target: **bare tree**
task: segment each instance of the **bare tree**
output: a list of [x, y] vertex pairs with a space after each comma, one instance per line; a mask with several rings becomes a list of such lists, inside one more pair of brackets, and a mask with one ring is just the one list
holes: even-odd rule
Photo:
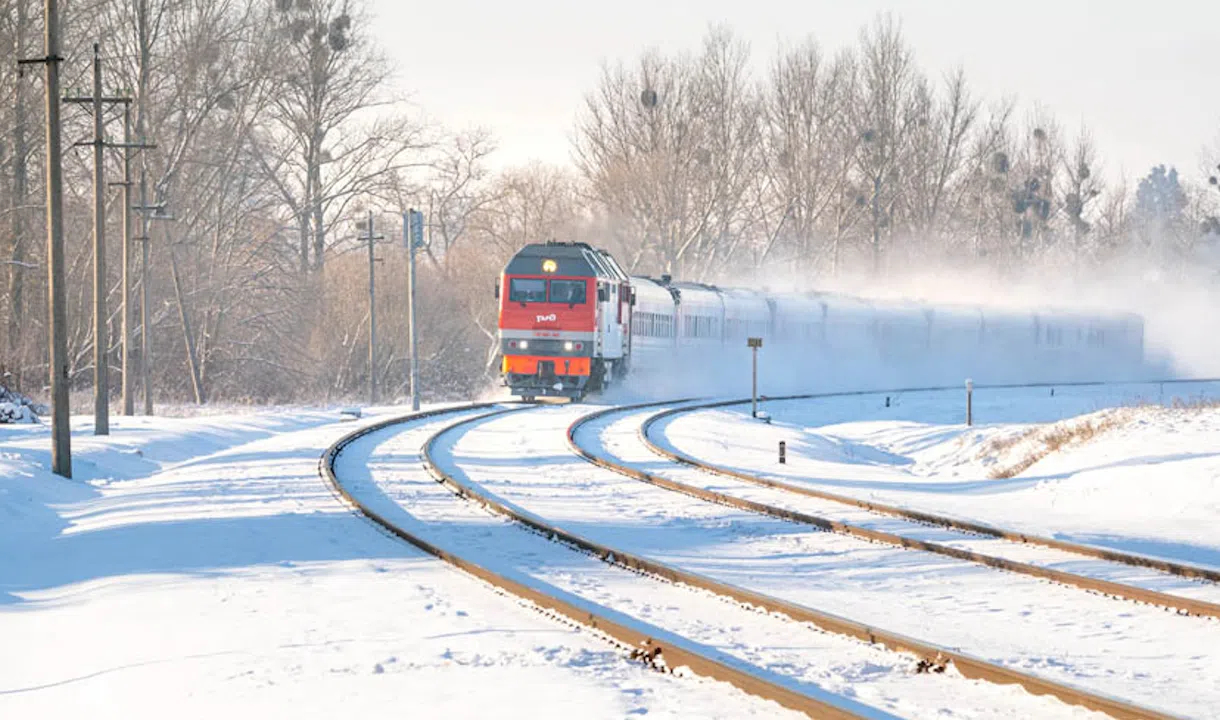
[[489, 174], [485, 160], [496, 148], [489, 132], [480, 128], [455, 135], [441, 143], [431, 164], [426, 192], [428, 213], [430, 220], [430, 241], [426, 249], [426, 257], [447, 276], [451, 273], [450, 259], [459, 243], [467, 236], [471, 218], [483, 207], [494, 199], [494, 194], [488, 191], [486, 183]]
[[892, 233], [896, 211], [902, 198], [902, 163], [912, 140], [912, 131], [919, 121], [921, 105], [926, 99], [925, 81], [914, 65], [912, 54], [903, 37], [898, 22], [891, 16], [883, 16], [860, 34], [861, 84], [855, 114], [860, 142], [857, 153], [857, 166], [860, 177], [860, 197], [869, 207], [871, 216], [869, 245], [874, 275], [881, 273], [886, 240]]
[[1082, 254], [1088, 252], [1087, 240], [1093, 228], [1089, 219], [1092, 209], [1098, 202], [1104, 190], [1096, 151], [1091, 137], [1087, 130], [1082, 129], [1073, 144], [1063, 156], [1061, 166], [1064, 181], [1063, 210], [1067, 226], [1066, 231], [1071, 236], [1072, 267], [1079, 270]]
[[978, 104], [970, 95], [964, 73], [960, 68], [946, 78], [943, 96], [932, 96], [926, 84], [920, 83], [916, 88], [913, 107], [914, 121], [911, 131], [911, 141], [901, 170], [900, 181], [903, 186], [903, 206], [908, 232], [926, 241], [935, 241], [931, 234], [949, 229], [943, 225], [955, 208], [947, 207], [961, 202], [961, 177], [967, 171], [963, 159], [978, 113]]
[[[36, 268], [30, 248], [30, 218], [28, 169], [32, 151], [29, 125], [28, 84], [16, 78], [11, 62], [2, 74], [3, 80], [10, 96], [4, 104], [5, 111], [1, 115], [12, 130], [11, 141], [4, 149], [2, 160], [7, 167], [10, 183], [7, 207], [9, 236], [4, 259], [7, 293], [6, 351], [0, 354], [0, 365], [14, 375], [10, 378], [0, 377], [0, 384], [12, 384], [21, 388], [25, 363], [29, 361], [26, 352], [27, 338], [35, 328], [25, 328], [24, 324], [29, 316], [26, 303], [26, 282], [31, 270]], [[27, 0], [9, 0], [0, 11], [4, 23], [3, 32], [12, 48], [14, 58], [26, 58], [29, 15]]]
[[827, 247], [816, 241], [819, 235], [835, 238], [834, 231], [822, 233], [823, 222], [832, 215], [851, 180], [852, 156], [858, 141], [848, 113], [855, 94], [856, 67], [853, 55], [846, 51], [828, 63], [812, 38], [799, 46], [781, 51], [773, 66], [763, 100], [761, 201], [763, 205], [761, 245], [756, 254], [756, 264], [767, 262], [785, 237], [790, 240], [786, 249], [802, 268], [814, 268], [817, 253], [834, 250], [833, 239]]
[[653, 53], [646, 54], [633, 71], [623, 66], [605, 69], [598, 91], [586, 98], [584, 113], [578, 123], [575, 153], [593, 200], [605, 210], [616, 230], [629, 269], [649, 265], [672, 272], [688, 269], [707, 272], [731, 257], [741, 239], [738, 231], [748, 213], [747, 198], [757, 165], [759, 101], [747, 74], [748, 49], [724, 30], [711, 31], [699, 56], [668, 59]]
[[348, 203], [362, 194], [374, 194], [393, 180], [395, 172], [410, 163], [410, 154], [420, 143], [420, 129], [395, 108], [384, 88], [393, 70], [384, 56], [371, 42], [368, 32], [370, 21], [360, 0], [276, 0], [277, 22], [270, 41], [282, 51], [278, 56], [278, 87], [270, 109], [271, 124], [260, 143], [265, 171], [298, 225], [300, 269], [323, 269], [329, 223], [342, 216]]

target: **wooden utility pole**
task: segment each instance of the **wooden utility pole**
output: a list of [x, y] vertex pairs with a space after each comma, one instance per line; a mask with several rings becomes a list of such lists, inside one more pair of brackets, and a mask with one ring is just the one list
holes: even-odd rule
[[143, 149], [153, 149], [157, 145], [133, 141], [132, 134], [131, 111], [132, 97], [107, 97], [103, 102], [123, 104], [124, 138], [122, 143], [104, 143], [104, 147], [123, 148], [123, 168], [124, 176], [123, 181], [109, 184], [121, 186], [123, 202], [122, 214], [123, 236], [122, 250], [121, 349], [121, 386], [123, 414], [129, 416], [134, 415], [134, 383], [131, 374], [133, 312], [131, 307], [132, 283], [131, 251], [133, 242], [138, 241], [133, 236], [131, 211], [141, 209], [133, 206], [133, 183], [131, 169], [132, 151]]
[[150, 354], [149, 327], [150, 312], [149, 305], [149, 264], [150, 258], [148, 213], [150, 209], [147, 200], [147, 172], [142, 167], [140, 177], [140, 203], [138, 208], [140, 215], [140, 236], [135, 240], [141, 243], [142, 258], [140, 272], [140, 325], [141, 331], [140, 370], [142, 394], [145, 416], [153, 415], [153, 404], [150, 377], [151, 358]]
[[121, 392], [124, 416], [134, 416], [134, 395], [131, 379], [131, 333], [132, 329], [131, 284], [132, 204], [131, 147], [131, 107], [129, 103], [124, 106], [124, 143], [122, 195], [123, 199], [122, 217], [123, 233], [122, 256], [122, 303], [121, 330], [122, 334], [121, 351]]
[[94, 127], [93, 154], [94, 170], [94, 238], [94, 326], [93, 330], [94, 352], [94, 435], [109, 435], [109, 384], [107, 351], [109, 340], [106, 306], [106, 295], [107, 287], [105, 255], [105, 198], [103, 146], [105, 141], [104, 129], [100, 43], [95, 43], [93, 47], [93, 93], [92, 100]]
[[[104, 147], [123, 148], [125, 180], [119, 184], [124, 186], [123, 232], [123, 293], [122, 338], [123, 397], [125, 414], [132, 414], [128, 392], [129, 328], [129, 298], [130, 152], [132, 148], [149, 147], [141, 143], [131, 144], [129, 134], [131, 97], [104, 96], [103, 90], [100, 44], [94, 43], [93, 91], [90, 97], [65, 97], [64, 102], [90, 105], [92, 110], [94, 123], [94, 136], [91, 142], [77, 144], [92, 146], [94, 166], [94, 388], [95, 435], [107, 435], [109, 430], [109, 384], [108, 359], [109, 333], [107, 327], [106, 297], [108, 288], [106, 265], [104, 179]], [[108, 143], [105, 139], [103, 114], [106, 105], [122, 104], [124, 108], [124, 141], [120, 143]]]
[[66, 290], [65, 286], [62, 208], [62, 158], [60, 132], [59, 61], [59, 20], [57, 0], [45, 0], [44, 58], [19, 59], [19, 65], [43, 64], [45, 73], [46, 170], [46, 204], [49, 332], [50, 336], [48, 369], [52, 404], [52, 436], [51, 463], [53, 472], [68, 479], [72, 476], [67, 343], [66, 338]]
[[373, 211], [369, 209], [367, 217], [366, 235], [363, 239], [367, 240], [368, 253], [369, 303], [369, 329], [368, 364], [368, 383], [369, 403], [374, 405], [377, 401], [376, 372], [376, 349], [375, 284], [375, 241], [384, 238], [375, 234]]
[[[150, 248], [148, 226], [147, 169], [146, 158], [142, 158], [140, 180], [141, 247], [142, 251], [141, 276], [141, 311], [140, 316], [141, 342], [140, 368], [144, 413], [148, 417], [153, 414], [153, 403], [150, 377], [151, 359], [150, 340], [149, 279]], [[136, 0], [137, 29], [139, 58], [136, 125], [139, 144], [146, 143], [147, 111], [147, 99], [149, 83], [150, 52], [148, 34], [148, 0]]]

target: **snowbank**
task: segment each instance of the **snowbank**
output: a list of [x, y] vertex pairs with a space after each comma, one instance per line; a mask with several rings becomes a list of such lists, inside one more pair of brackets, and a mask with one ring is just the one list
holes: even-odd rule
[[47, 408], [36, 404], [27, 397], [0, 385], [0, 424], [25, 423], [34, 423], [38, 421], [37, 415], [47, 413]]

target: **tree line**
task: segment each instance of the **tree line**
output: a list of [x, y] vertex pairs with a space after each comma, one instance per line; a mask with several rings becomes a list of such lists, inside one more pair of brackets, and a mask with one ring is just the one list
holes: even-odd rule
[[[607, 66], [576, 114], [571, 167], [532, 165], [493, 171], [496, 139], [485, 130], [431, 125], [395, 89], [394, 68], [370, 36], [373, 19], [359, 0], [112, 0], [69, 4], [63, 15], [64, 87], [89, 88], [93, 42], [101, 42], [107, 91], [132, 97], [132, 138], [157, 146], [146, 150], [107, 149], [107, 180], [121, 181], [124, 154], [147, 180], [149, 212], [148, 337], [151, 390], [158, 401], [182, 401], [194, 396], [186, 349], [192, 346], [205, 398], [234, 401], [324, 401], [359, 396], [372, 372], [391, 398], [407, 390], [406, 272], [399, 213], [414, 206], [427, 214], [427, 246], [419, 252], [419, 352], [426, 398], [466, 397], [487, 387], [496, 374], [494, 279], [507, 258], [524, 243], [554, 239], [587, 241], [610, 249], [631, 272], [721, 281], [762, 271], [803, 279], [809, 287], [846, 272], [888, 277], [915, 263], [961, 262], [1010, 271], [1049, 257], [1075, 273], [1137, 250], [1169, 270], [1199, 264], [1220, 237], [1217, 180], [1158, 166], [1131, 188], [1108, 179], [1088, 129], [1066, 130], [1047, 112], [975, 93], [963, 69], [935, 79], [920, 68], [895, 19], [886, 16], [863, 28], [855, 45], [831, 53], [810, 39], [785, 46], [757, 73], [748, 46], [726, 29], [713, 27], [695, 53], [652, 52]], [[38, 396], [46, 382], [47, 331], [41, 84], [10, 61], [1, 65], [0, 142], [0, 284], [0, 382]], [[92, 118], [83, 106], [65, 106], [63, 126], [70, 374], [76, 387], [87, 388], [92, 370], [91, 153], [72, 144], [91, 138]], [[118, 374], [121, 335], [122, 192], [108, 194], [107, 356]], [[0, 0], [0, 46], [11, 48], [11, 59], [37, 55], [41, 48], [40, 3]], [[376, 250], [378, 349], [368, 363], [367, 255], [355, 223], [370, 211], [382, 240]], [[124, 139], [121, 107], [106, 115], [108, 141]]]

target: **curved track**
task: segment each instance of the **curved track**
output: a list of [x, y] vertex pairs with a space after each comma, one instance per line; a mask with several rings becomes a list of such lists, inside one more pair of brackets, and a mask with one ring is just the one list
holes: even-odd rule
[[[828, 631], [922, 657], [920, 668], [941, 668], [950, 662], [962, 676], [1003, 684], [1017, 684], [1034, 694], [1047, 695], [1117, 717], [1167, 717], [1161, 713], [988, 662], [976, 657], [720, 581], [591, 540], [534, 515], [443, 469], [436, 458], [438, 444], [448, 435], [458, 434], [472, 425], [512, 411], [500, 411], [461, 420], [433, 435], [424, 446], [424, 460], [430, 471], [459, 496], [481, 504], [543, 535], [595, 556], [612, 565], [632, 569], [652, 577], [706, 590], [745, 605], [778, 613], [798, 621], [807, 622]], [[589, 607], [569, 603], [442, 548], [397, 526], [344, 491], [333, 475], [334, 458], [349, 442], [412, 417], [375, 425], [339, 442], [323, 461], [323, 469], [348, 500], [388, 530], [423, 549], [517, 595], [524, 597], [565, 617], [599, 629], [646, 658], [663, 657], [669, 666], [686, 665], [696, 672], [727, 681], [743, 689], [819, 717], [853, 716], [840, 702], [815, 699], [760, 677], [691, 648], [670, 634], [668, 642], [660, 643], [655, 639], [666, 634], [662, 631], [642, 631], [632, 623], [615, 622], [607, 613], [590, 612]]]
[[[638, 658], [665, 667], [685, 666], [698, 674], [726, 681], [748, 692], [817, 717], [854, 717], [877, 714], [876, 710], [845, 697], [774, 677], [774, 673], [758, 672], [700, 640], [688, 641], [685, 632], [650, 625], [597, 602], [574, 602], [562, 592], [547, 591], [545, 583], [533, 582], [445, 546], [377, 511], [349, 492], [335, 475], [335, 460], [347, 445], [376, 432], [430, 418], [438, 420], [446, 415], [485, 409], [490, 411], [443, 426], [426, 441], [421, 455], [428, 472], [460, 498], [482, 506], [532, 531], [538, 541], [600, 559], [605, 567], [633, 570], [647, 582], [667, 581], [735, 601], [734, 606], [757, 608], [837, 634], [918, 656], [920, 668], [943, 668], [950, 663], [961, 675], [1001, 684], [1017, 684], [1034, 694], [1045, 695], [1118, 717], [1169, 717], [1160, 712], [981, 659], [952, 649], [866, 624], [665, 563], [607, 542], [594, 540], [539, 516], [492, 490], [484, 481], [462, 470], [453, 443], [481, 423], [489, 423], [516, 410], [491, 410], [491, 405], [470, 405], [390, 420], [355, 432], [336, 443], [321, 460], [321, 471], [341, 496], [384, 529], [429, 553], [562, 618], [596, 629]], [[569, 425], [567, 442], [580, 455], [622, 474], [623, 468], [578, 446], [575, 430], [606, 415], [661, 405], [621, 407], [586, 416]], [[730, 494], [711, 492], [702, 497], [686, 488], [668, 487], [707, 500], [807, 523], [799, 514], [778, 506], [762, 508], [738, 505]], [[811, 525], [874, 541], [927, 550], [910, 538], [894, 540], [841, 530], [833, 520], [828, 528], [814, 521]], [[993, 566], [1004, 565], [951, 553], [944, 554]], [[1043, 572], [1026, 572], [1039, 577], [1060, 580]], [[665, 487], [665, 477], [648, 481]], [[631, 478], [640, 470], [626, 467]]]
[[[656, 423], [686, 412], [748, 404], [750, 399], [695, 404], [672, 408], [653, 415], [644, 422], [640, 430], [641, 439], [655, 454], [702, 470], [748, 483], [860, 508], [871, 512], [899, 517], [920, 523], [1016, 542], [1042, 546], [1083, 556], [1139, 567], [1149, 568], [1177, 576], [1220, 582], [1220, 571], [1207, 568], [1025, 533], [1014, 532], [979, 523], [969, 522], [946, 516], [862, 500], [715, 465], [663, 447], [653, 441], [650, 432]], [[827, 393], [770, 397], [770, 401], [825, 399], [855, 395], [890, 395], [917, 392], [958, 390], [958, 388], [918, 388], [860, 393]], [[1148, 596], [1129, 599], [1160, 604], [1198, 614], [1220, 617], [1220, 606], [1213, 603], [1176, 605], [1171, 598]], [[1020, 388], [1016, 385], [975, 386], [981, 389]], [[1127, 597], [1121, 593], [1095, 587], [1091, 589]], [[1170, 381], [1171, 382], [1216, 382], [1211, 380]], [[1099, 383], [1078, 383], [1074, 385], [1095, 385]], [[1011, 570], [1022, 572], [1017, 567], [1006, 567]], [[1040, 384], [1026, 387], [1050, 387]]]
[[660, 420], [684, 412], [751, 402], [750, 400], [685, 405], [649, 416], [638, 431], [641, 442], [656, 455], [697, 469], [754, 485], [807, 497], [845, 504], [879, 515], [895, 516], [910, 521], [909, 526], [885, 530], [779, 505], [782, 500], [763, 502], [747, 498], [738, 492], [728, 492], [678, 481], [587, 449], [575, 439], [582, 427], [620, 413], [643, 410], [674, 403], [649, 403], [611, 408], [581, 417], [568, 428], [568, 442], [573, 451], [593, 463], [632, 478], [707, 501], [717, 503], [871, 541], [920, 550], [1048, 580], [1123, 599], [1157, 605], [1188, 614], [1220, 618], [1220, 604], [1107, 579], [948, 544], [955, 538], [939, 541], [920, 538], [928, 524], [956, 532], [965, 540], [968, 533], [1007, 542], [1041, 545], [1057, 551], [1158, 570], [1185, 577], [1212, 580], [1215, 571], [1007, 531], [945, 517], [859, 500], [710, 464], [660, 446], [649, 437], [649, 429]]
[[[430, 541], [420, 534], [409, 531], [350, 492], [336, 474], [335, 462], [345, 448], [375, 432], [425, 419], [492, 407], [487, 404], [472, 404], [458, 407], [409, 415], [370, 425], [342, 438], [329, 448], [320, 460], [319, 471], [338, 495], [363, 515], [391, 534], [432, 555], [490, 584], [556, 615], [588, 627], [604, 635], [636, 659], [660, 668], [684, 667], [697, 674], [729, 683], [744, 691], [818, 718], [858, 718], [878, 715], [848, 698], [812, 696], [742, 669], [701, 650], [693, 644], [672, 640], [663, 644], [654, 638], [670, 635], [660, 630], [650, 632], [639, 623], [623, 623], [583, 603], [579, 604], [471, 560]], [[430, 470], [462, 497], [475, 500], [492, 509], [512, 515], [513, 511], [473, 488], [460, 483], [438, 471], [431, 457], [431, 449], [440, 435], [474, 420], [521, 410], [509, 409], [491, 411], [453, 424], [433, 435], [423, 452]], [[534, 530], [549, 533], [587, 551], [598, 552], [608, 561], [614, 560], [613, 550], [580, 543], [579, 538], [535, 520], [513, 516]], [[621, 556], [617, 562], [630, 566]]]

